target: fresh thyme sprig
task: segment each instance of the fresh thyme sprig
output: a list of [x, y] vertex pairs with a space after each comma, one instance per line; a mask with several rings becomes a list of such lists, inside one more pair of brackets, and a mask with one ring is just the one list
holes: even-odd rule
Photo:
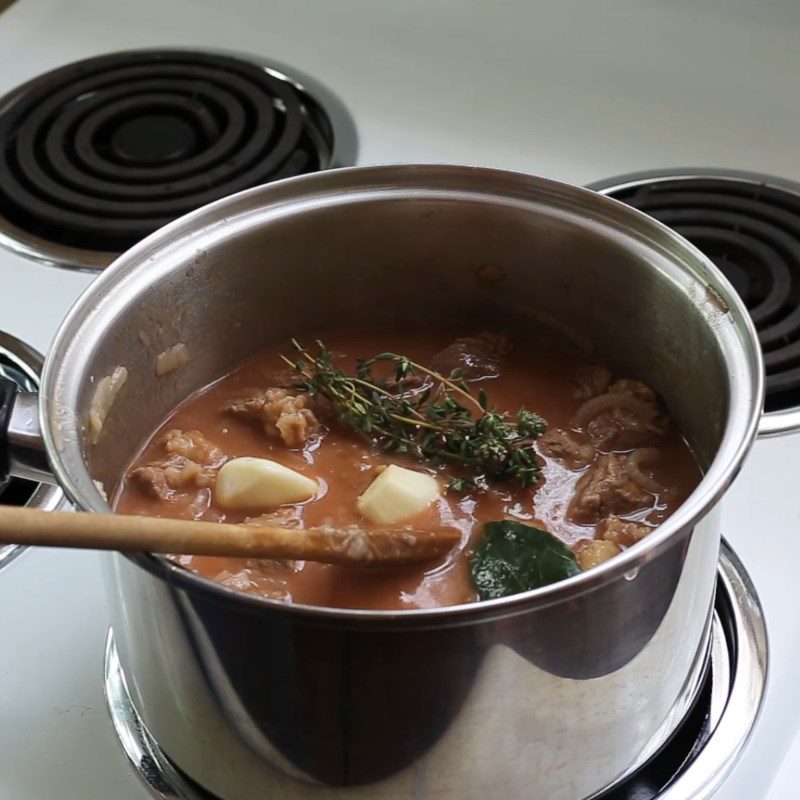
[[[540, 469], [534, 450], [534, 441], [546, 429], [546, 422], [538, 415], [521, 407], [514, 417], [491, 406], [483, 389], [475, 397], [458, 369], [444, 376], [401, 355], [386, 352], [369, 359], [359, 359], [354, 376], [334, 367], [330, 351], [319, 341], [315, 355], [295, 340], [291, 340], [298, 357], [294, 360], [282, 356], [303, 378], [305, 390], [314, 397], [323, 397], [330, 402], [339, 420], [368, 436], [387, 452], [406, 453], [421, 461], [452, 464], [463, 468], [467, 474], [452, 480], [448, 487], [459, 492], [474, 486], [474, 474], [491, 478], [514, 478], [523, 488], [537, 483]], [[395, 385], [374, 375], [373, 368], [378, 362], [392, 365]], [[420, 384], [417, 391], [405, 392], [396, 385], [414, 379]]]

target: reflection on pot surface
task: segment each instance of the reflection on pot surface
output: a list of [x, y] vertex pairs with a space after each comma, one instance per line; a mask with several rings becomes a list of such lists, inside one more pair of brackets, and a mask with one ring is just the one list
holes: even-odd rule
[[[698, 800], [711, 797], [724, 780], [753, 729], [765, 688], [767, 661], [766, 631], [759, 600], [742, 565], [723, 543], [720, 559], [707, 674], [694, 706], [668, 744], [642, 766], [601, 796], [608, 799], [634, 797], [649, 800], [659, 798], [677, 800], [696, 795]], [[177, 770], [146, 728], [131, 701], [126, 679], [121, 669], [113, 634], [110, 630], [107, 642], [105, 665], [105, 690], [114, 726], [131, 764], [146, 782], [167, 800], [211, 800], [211, 796]]]
[[[321, 795], [309, 782], [345, 787], [340, 796], [402, 798], [447, 796], [484, 797], [492, 790], [520, 797], [531, 784], [548, 797], [576, 798], [591, 792], [590, 780], [605, 785], [649, 754], [690, 707], [706, 652], [707, 609], [712, 599], [717, 546], [716, 518], [707, 520], [690, 539], [685, 559], [660, 558], [612, 591], [591, 593], [538, 611], [486, 620], [401, 630], [316, 623], [277, 617], [248, 608], [235, 612], [230, 603], [172, 588], [119, 556], [114, 559], [111, 584], [117, 589], [112, 622], [135, 704], [172, 760], [202, 784], [225, 797], [257, 798], [267, 784], [296, 797], [339, 796], [329, 789]], [[619, 614], [628, 603], [631, 608], [655, 606], [663, 616]], [[557, 754], [581, 751], [587, 774]], [[614, 633], [623, 618], [628, 627], [625, 638]], [[670, 670], [664, 671], [665, 653], [670, 653]], [[673, 594], [662, 593], [671, 579]], [[652, 582], [654, 572], [669, 573]]]

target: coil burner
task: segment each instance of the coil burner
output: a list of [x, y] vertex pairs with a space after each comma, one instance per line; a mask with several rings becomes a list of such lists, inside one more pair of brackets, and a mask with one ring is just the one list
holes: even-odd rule
[[649, 214], [692, 242], [720, 268], [742, 298], [755, 324], [763, 353], [766, 372], [766, 433], [779, 433], [800, 425], [800, 185], [768, 176], [732, 172], [718, 173], [708, 170], [703, 172], [683, 171], [679, 174], [648, 173], [612, 179], [589, 187]]
[[78, 268], [103, 268], [117, 255], [158, 228], [193, 209], [236, 192], [266, 182], [324, 169], [331, 164], [334, 139], [330, 117], [304, 88], [277, 71], [242, 58], [198, 52], [166, 51], [136, 51], [111, 54], [73, 63], [36, 78], [0, 100], [0, 243], [39, 261]]

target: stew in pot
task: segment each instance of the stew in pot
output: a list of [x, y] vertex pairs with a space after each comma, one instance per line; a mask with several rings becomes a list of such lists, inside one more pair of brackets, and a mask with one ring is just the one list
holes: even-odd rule
[[440, 563], [390, 569], [349, 569], [319, 564], [186, 556], [175, 557], [179, 564], [229, 587], [283, 601], [344, 608], [395, 609], [438, 607], [497, 597], [539, 586], [595, 567], [648, 535], [686, 499], [701, 477], [695, 459], [658, 396], [648, 386], [542, 342], [515, 342], [499, 332], [458, 338], [433, 333], [407, 335], [335, 335], [272, 347], [188, 399], [170, 416], [134, 459], [112, 502], [121, 513], [246, 523], [268, 521], [299, 528], [315, 526], [456, 526], [461, 532], [461, 545]]

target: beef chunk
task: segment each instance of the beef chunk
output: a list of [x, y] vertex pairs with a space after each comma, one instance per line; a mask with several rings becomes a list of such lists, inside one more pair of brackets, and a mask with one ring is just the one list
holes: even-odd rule
[[538, 450], [543, 456], [563, 462], [567, 466], [573, 469], [586, 466], [593, 460], [595, 453], [593, 445], [579, 442], [571, 433], [559, 428], [547, 431], [537, 439]]
[[587, 434], [594, 444], [602, 451], [627, 450], [643, 447], [648, 447], [658, 443], [666, 434], [666, 425], [654, 421], [650, 422], [643, 420], [634, 413], [623, 409], [616, 409], [610, 413], [598, 417], [591, 421], [587, 427]]
[[164, 500], [168, 500], [172, 493], [172, 490], [167, 481], [164, 467], [160, 463], [151, 465], [139, 467], [131, 471], [128, 476], [131, 481], [139, 486], [149, 495], [157, 499]]
[[475, 337], [459, 338], [431, 358], [431, 368], [445, 376], [449, 375], [458, 369], [462, 378], [468, 381], [479, 381], [484, 379], [497, 377], [502, 365], [512, 348], [509, 338], [501, 334], [484, 332]]
[[606, 393], [612, 382], [612, 374], [607, 368], [600, 366], [591, 366], [578, 371], [575, 377], [576, 388], [574, 395], [578, 400], [587, 400], [593, 397]]
[[576, 491], [569, 508], [568, 516], [576, 522], [584, 524], [594, 523], [611, 514], [625, 514], [650, 506], [653, 499], [652, 495], [631, 480], [628, 470], [628, 455], [612, 454], [600, 456], [581, 478], [576, 485]]
[[263, 525], [277, 525], [290, 528], [302, 528], [302, 508], [297, 505], [288, 505], [279, 508], [274, 511], [246, 518], [243, 524], [256, 526]]
[[605, 393], [588, 400], [577, 413], [576, 418], [596, 406], [596, 412], [585, 424], [584, 429], [595, 446], [602, 451], [627, 450], [656, 445], [664, 438], [668, 429], [668, 420], [661, 412], [656, 395], [649, 387], [638, 381], [623, 379], [612, 383]]
[[613, 394], [622, 394], [637, 398], [643, 402], [653, 406], [656, 413], [658, 412], [658, 403], [656, 393], [644, 383], [640, 381], [629, 379], [619, 379], [611, 384], [608, 388], [608, 393]]
[[598, 536], [606, 541], [611, 542], [622, 548], [628, 548], [645, 537], [652, 531], [650, 527], [641, 523], [623, 520], [615, 515], [611, 515], [599, 523], [597, 531]]
[[164, 448], [169, 455], [180, 456], [204, 466], [214, 466], [221, 465], [225, 457], [222, 451], [206, 438], [201, 432], [196, 430], [184, 432], [177, 429], [173, 429], [164, 434], [162, 440]]
[[149, 494], [157, 499], [168, 501], [175, 493], [212, 487], [214, 483], [217, 471], [225, 461], [225, 454], [198, 431], [183, 432], [174, 428], [163, 435], [161, 441], [166, 457], [147, 465], [132, 470], [128, 477], [135, 483], [139, 485]]
[[308, 394], [295, 392], [281, 388], [270, 388], [247, 398], [235, 400], [227, 406], [226, 410], [235, 414], [254, 419], [262, 424], [268, 437], [281, 440], [289, 447], [298, 448], [303, 446], [320, 431], [321, 426], [311, 407], [313, 402]]
[[271, 599], [291, 602], [292, 598], [289, 582], [290, 575], [298, 569], [298, 565], [303, 562], [296, 562], [248, 558], [243, 560], [239, 559], [231, 563], [233, 567], [224, 570], [214, 576], [213, 580], [229, 588], [262, 596]]

